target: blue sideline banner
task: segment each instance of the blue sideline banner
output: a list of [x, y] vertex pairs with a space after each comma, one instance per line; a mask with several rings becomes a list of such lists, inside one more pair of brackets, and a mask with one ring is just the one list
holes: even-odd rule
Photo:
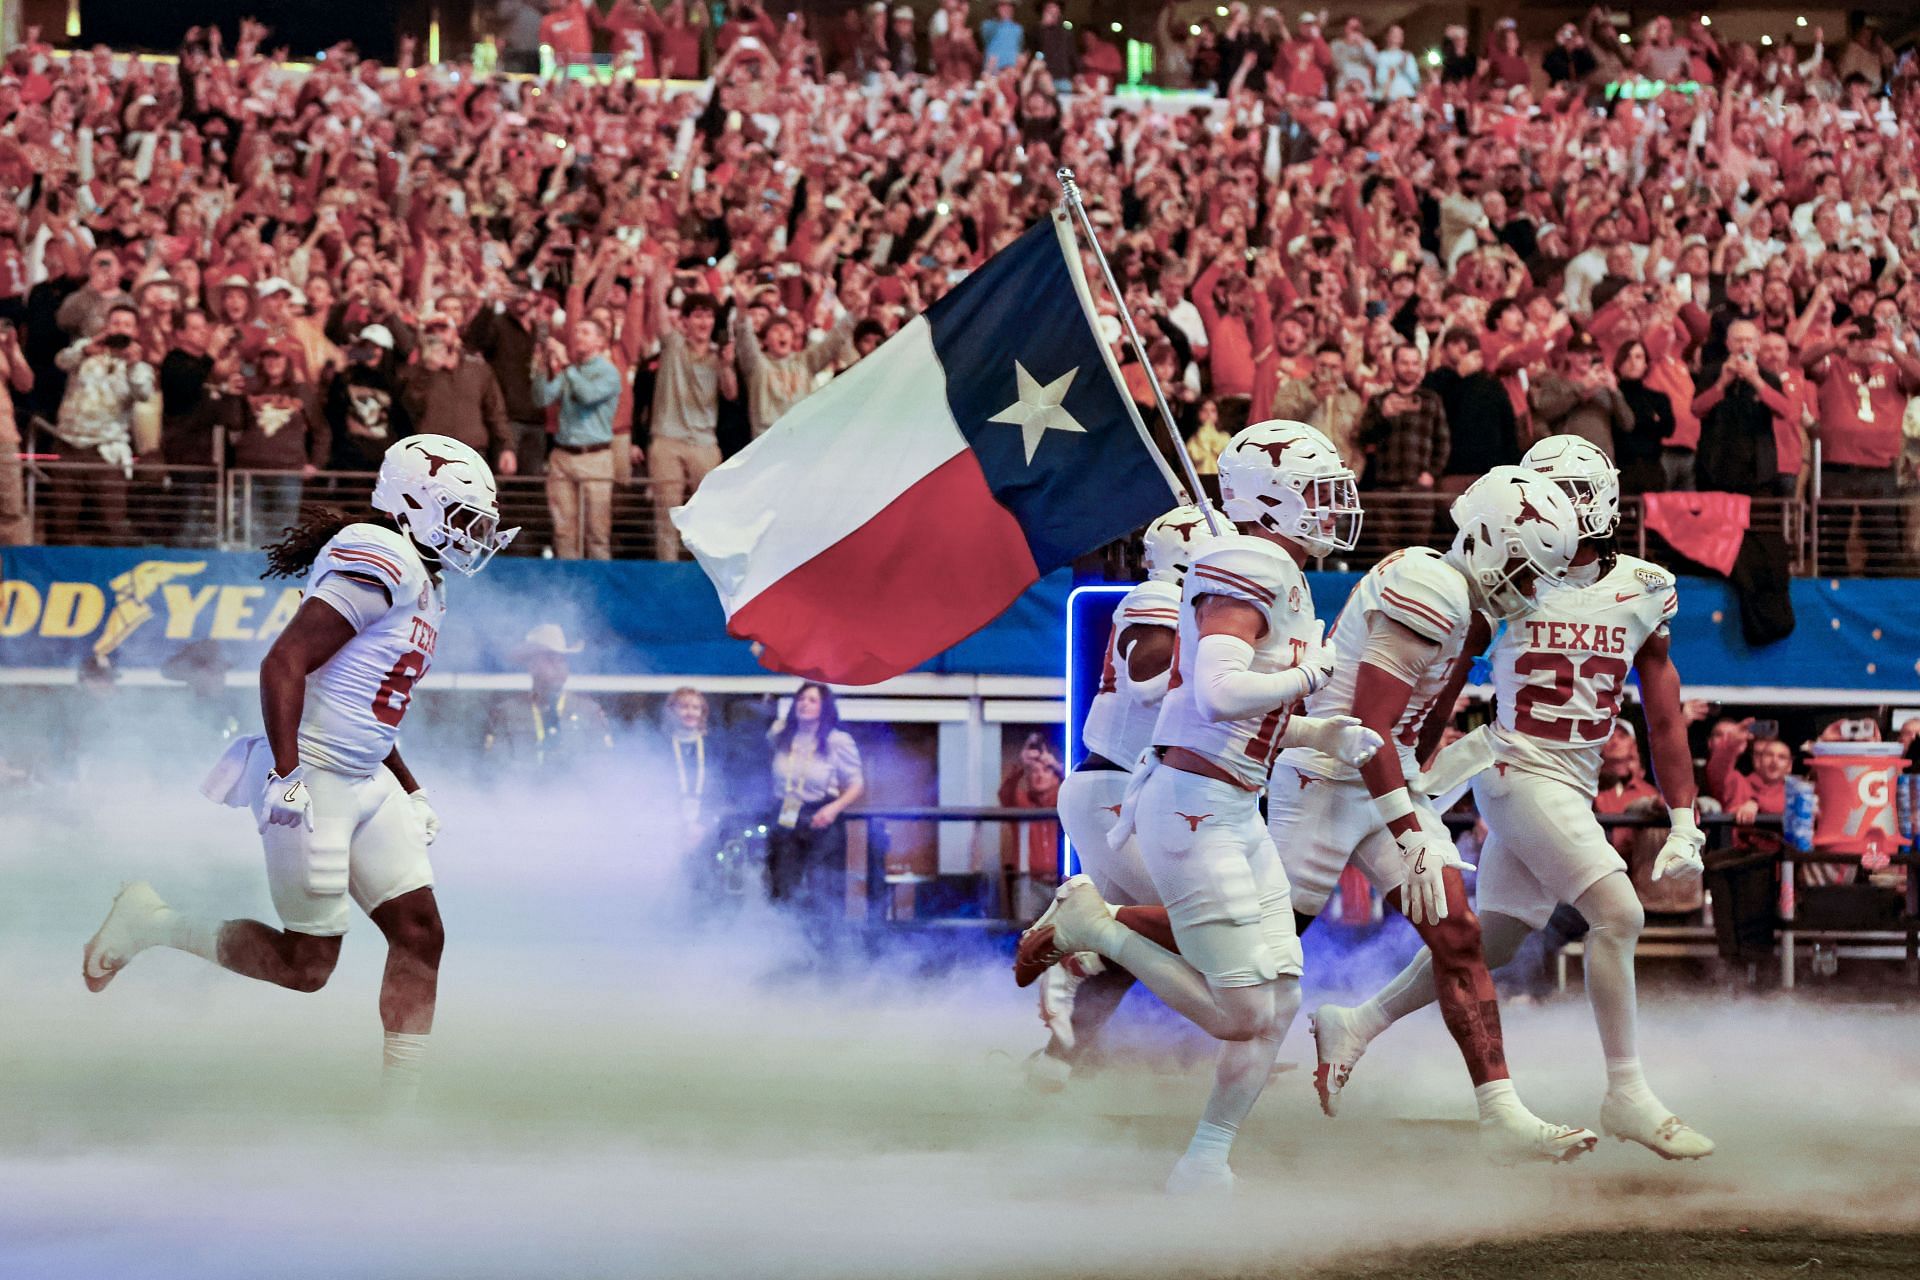
[[[142, 548], [23, 547], [0, 552], [0, 668], [74, 667], [88, 654], [104, 654], [126, 669], [155, 668], [190, 641], [213, 639], [234, 667], [254, 666], [299, 607], [301, 583], [260, 578], [265, 559], [258, 553]], [[727, 636], [722, 612], [708, 580], [694, 563], [563, 561], [498, 558], [475, 578], [452, 578], [446, 627], [440, 637], [434, 665], [442, 673], [473, 675], [518, 671], [511, 652], [533, 625], [553, 621], [586, 647], [573, 663], [581, 674], [765, 675], [746, 643]], [[1058, 676], [1061, 628], [1071, 576], [1063, 570], [1029, 589], [996, 623], [919, 668], [927, 672]]]
[[[1719, 580], [1682, 578], [1679, 585], [1680, 611], [1672, 623], [1674, 660], [1686, 686], [1753, 689], [1756, 700], [1764, 700], [1769, 690], [1828, 690], [1859, 695], [1834, 701], [1920, 703], [1920, 599], [1912, 580], [1878, 579], [1796, 580], [1791, 586], [1798, 627], [1787, 640], [1762, 650], [1749, 649], [1741, 635], [1737, 597], [1729, 585]], [[1071, 598], [1071, 628], [1060, 639], [1063, 666], [1069, 675], [1068, 715], [1071, 726], [1081, 722], [1102, 675], [1112, 615], [1127, 587], [1092, 585], [1075, 588]], [[1349, 573], [1308, 573], [1317, 616], [1331, 626], [1359, 574]], [[1477, 685], [1492, 682], [1483, 659], [1470, 679]]]
[[[89, 653], [110, 654], [121, 667], [150, 669], [193, 640], [214, 639], [235, 667], [255, 664], [299, 606], [299, 584], [259, 578], [264, 559], [257, 553], [184, 551], [170, 548], [25, 548], [0, 552], [0, 667], [73, 667]], [[455, 579], [435, 666], [444, 673], [489, 674], [516, 671], [511, 652], [532, 625], [553, 621], [587, 646], [574, 665], [584, 674], [764, 675], [746, 644], [726, 636], [719, 604], [702, 572], [692, 563], [556, 561], [501, 558], [474, 579]], [[1737, 600], [1727, 583], [1683, 578], [1675, 634], [1675, 659], [1688, 685], [1847, 690], [1920, 702], [1920, 602], [1911, 580], [1853, 579], [1797, 580], [1791, 586], [1799, 627], [1790, 639], [1761, 651], [1749, 649], [1741, 639]], [[923, 666], [925, 672], [1059, 677], [1064, 669], [1070, 576], [1063, 570], [1035, 585], [989, 627]], [[1319, 616], [1334, 618], [1357, 575], [1309, 574]], [[1105, 638], [1105, 620], [1089, 614], [1075, 634], [1096, 649]]]

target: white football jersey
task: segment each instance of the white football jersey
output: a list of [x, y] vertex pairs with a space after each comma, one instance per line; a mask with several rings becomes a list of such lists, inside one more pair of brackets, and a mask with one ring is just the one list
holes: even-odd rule
[[376, 772], [392, 749], [415, 684], [429, 669], [446, 609], [444, 587], [426, 567], [410, 539], [395, 529], [357, 522], [335, 535], [316, 558], [305, 586], [309, 595], [330, 575], [341, 574], [379, 585], [391, 603], [388, 609], [309, 676], [298, 742], [302, 761], [347, 776], [368, 776]]
[[1267, 629], [1256, 645], [1251, 669], [1259, 673], [1290, 669], [1319, 637], [1313, 602], [1303, 574], [1285, 549], [1265, 539], [1234, 535], [1196, 560], [1186, 576], [1180, 611], [1175, 670], [1153, 731], [1154, 746], [1177, 746], [1196, 752], [1255, 790], [1263, 788], [1293, 707], [1277, 708], [1267, 714], [1234, 721], [1211, 721], [1201, 715], [1191, 685], [1199, 637], [1195, 600], [1204, 595], [1221, 595], [1254, 605], [1266, 620]]
[[1537, 610], [1505, 626], [1490, 652], [1498, 712], [1491, 736], [1496, 760], [1526, 771], [1547, 774], [1591, 794], [1596, 791], [1601, 748], [1610, 736], [1634, 659], [1648, 638], [1665, 630], [1678, 608], [1673, 575], [1647, 561], [1620, 554], [1610, 572], [1583, 586], [1570, 577], [1567, 585], [1542, 590]]
[[1132, 588], [1113, 612], [1101, 681], [1086, 716], [1081, 739], [1087, 748], [1114, 763], [1130, 769], [1142, 752], [1152, 745], [1153, 730], [1158, 714], [1158, 704], [1146, 705], [1135, 700], [1120, 688], [1119, 674], [1127, 659], [1117, 651], [1121, 636], [1129, 627], [1148, 626], [1177, 631], [1180, 616], [1181, 588], [1170, 582], [1146, 581]]
[[[1412, 778], [1418, 770], [1414, 757], [1420, 730], [1462, 650], [1474, 614], [1468, 582], [1438, 551], [1417, 547], [1393, 553], [1374, 566], [1353, 588], [1327, 640], [1335, 647], [1336, 661], [1332, 679], [1309, 698], [1305, 710], [1316, 718], [1352, 714], [1355, 687], [1374, 617], [1383, 614], [1439, 646], [1438, 651], [1415, 685], [1406, 708], [1392, 732], [1406, 777]], [[1354, 779], [1359, 771], [1333, 757], [1305, 747], [1287, 749], [1283, 759], [1302, 772], [1325, 778]]]

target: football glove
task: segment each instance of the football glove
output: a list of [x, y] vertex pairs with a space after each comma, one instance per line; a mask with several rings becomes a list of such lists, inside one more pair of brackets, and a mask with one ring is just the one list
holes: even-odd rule
[[1296, 715], [1291, 718], [1284, 739], [1285, 744], [1305, 746], [1337, 759], [1354, 768], [1364, 767], [1384, 744], [1382, 737], [1353, 716], [1343, 715], [1322, 718]]
[[264, 803], [261, 822], [262, 832], [268, 825], [313, 830], [312, 799], [305, 780], [305, 766], [300, 764], [284, 776], [270, 771], [264, 787]]
[[1307, 693], [1312, 693], [1327, 684], [1332, 678], [1335, 667], [1335, 648], [1322, 639], [1318, 639], [1309, 645], [1295, 666], [1307, 677]]
[[1691, 808], [1669, 810], [1671, 832], [1657, 855], [1651, 878], [1657, 880], [1663, 877], [1692, 877], [1704, 872], [1703, 850], [1706, 838], [1698, 826]]
[[425, 842], [429, 847], [435, 842], [442, 823], [423, 789], [409, 793], [408, 799], [423, 828]]
[[1450, 840], [1420, 828], [1395, 836], [1408, 872], [1402, 888], [1402, 908], [1412, 924], [1437, 923], [1446, 918], [1448, 911], [1443, 870], [1449, 865], [1471, 870], [1473, 866], [1462, 861]]

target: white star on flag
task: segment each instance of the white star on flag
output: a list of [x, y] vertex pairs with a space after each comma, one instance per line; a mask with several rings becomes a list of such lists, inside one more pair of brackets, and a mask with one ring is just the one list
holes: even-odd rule
[[1050, 430], [1085, 433], [1085, 429], [1061, 403], [1078, 372], [1077, 366], [1043, 387], [1016, 359], [1018, 401], [989, 418], [989, 422], [1019, 425], [1022, 429], [1026, 462], [1030, 465], [1046, 432]]

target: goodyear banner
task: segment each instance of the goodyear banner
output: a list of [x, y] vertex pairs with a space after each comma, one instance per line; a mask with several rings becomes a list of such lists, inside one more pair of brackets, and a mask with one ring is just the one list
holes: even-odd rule
[[[234, 668], [255, 665], [300, 605], [300, 584], [259, 578], [265, 562], [258, 553], [27, 547], [0, 552], [0, 668], [72, 668], [90, 654], [108, 655], [123, 669], [153, 668], [193, 641], [214, 640]], [[500, 559], [475, 578], [452, 580], [447, 621], [434, 662], [443, 675], [518, 672], [513, 650], [533, 625], [554, 622], [586, 647], [573, 664], [582, 674], [765, 675], [748, 646], [727, 636], [720, 607], [702, 572], [691, 564]], [[1742, 642], [1735, 596], [1724, 582], [1682, 578], [1673, 654], [1689, 686], [1852, 691], [1863, 701], [1920, 703], [1920, 603], [1911, 580], [1841, 579], [1797, 580], [1791, 585], [1798, 630], [1781, 644], [1753, 651]], [[1033, 587], [993, 625], [925, 665], [923, 671], [999, 675], [1061, 676], [1065, 664], [1068, 576], [1063, 570]], [[1309, 573], [1319, 616], [1335, 617], [1356, 575]], [[1097, 650], [1104, 638], [1104, 621], [1088, 615], [1075, 634]]]
[[[0, 668], [73, 668], [89, 655], [104, 655], [124, 669], [155, 668], [188, 643], [212, 639], [235, 669], [255, 665], [300, 606], [301, 583], [260, 578], [265, 561], [259, 554], [151, 548], [23, 548], [0, 552]], [[455, 576], [449, 586], [449, 612], [436, 652], [435, 671], [444, 674], [490, 674], [519, 671], [513, 651], [529, 629], [540, 623], [556, 623], [586, 648], [572, 663], [581, 674], [765, 675], [746, 643], [728, 637], [717, 598], [697, 565], [500, 558], [471, 580]], [[1069, 581], [1063, 572], [1031, 588], [998, 623], [925, 665], [923, 671], [1031, 675], [1059, 674], [1059, 635]]]

